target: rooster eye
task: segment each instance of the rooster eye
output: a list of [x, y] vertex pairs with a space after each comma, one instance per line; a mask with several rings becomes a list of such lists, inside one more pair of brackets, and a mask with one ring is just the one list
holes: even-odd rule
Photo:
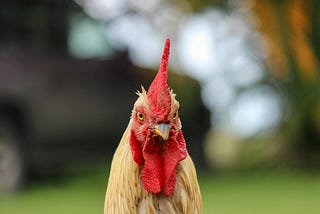
[[143, 114], [140, 112], [137, 113], [137, 118], [141, 121], [145, 120], [144, 119]]
[[176, 119], [178, 114], [176, 111], [173, 115], [173, 119]]

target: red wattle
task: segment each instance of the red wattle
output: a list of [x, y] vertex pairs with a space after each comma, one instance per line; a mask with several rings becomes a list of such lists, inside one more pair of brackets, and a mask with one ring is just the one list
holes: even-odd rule
[[130, 137], [130, 141], [129, 139], [130, 145], [130, 146], [132, 154], [134, 160], [139, 166], [143, 165], [144, 161], [144, 159], [142, 153], [142, 146], [139, 141], [138, 142], [134, 134], [133, 130], [131, 130]]
[[162, 165], [161, 160], [160, 153], [161, 155], [160, 147], [157, 145], [152, 145], [153, 143], [151, 142], [147, 142], [143, 149], [143, 156], [145, 160], [145, 163], [142, 169], [141, 176], [143, 185], [145, 189], [149, 192], [154, 193], [158, 193], [162, 191], [163, 185]]
[[181, 155], [178, 142], [173, 138], [171, 138], [166, 144], [163, 155], [162, 159], [163, 161], [163, 172], [164, 180], [163, 193], [166, 195], [171, 195], [174, 191], [176, 184], [176, 172], [175, 170], [177, 165], [180, 160]]
[[180, 153], [180, 157], [179, 161], [180, 161], [184, 160], [187, 156], [188, 154], [186, 146], [186, 143], [183, 135], [181, 129], [179, 132], [176, 140], [177, 140]]
[[180, 130], [176, 139], [172, 137], [166, 142], [154, 142], [151, 138], [147, 137], [148, 140], [145, 142], [143, 146], [137, 141], [133, 131], [131, 131], [130, 140], [130, 145], [134, 161], [140, 166], [142, 167], [141, 172], [141, 177], [143, 186], [148, 192], [153, 193], [158, 193], [163, 192], [164, 195], [170, 196], [174, 191], [176, 184], [176, 167], [179, 162], [180, 161], [186, 158], [187, 154], [186, 145], [184, 138]]

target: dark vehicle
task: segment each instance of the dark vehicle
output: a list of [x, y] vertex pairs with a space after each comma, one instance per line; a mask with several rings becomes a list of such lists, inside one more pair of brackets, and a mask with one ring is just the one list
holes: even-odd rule
[[5, 181], [6, 185], [15, 185], [18, 181], [23, 168], [39, 169], [44, 170], [43, 165], [51, 165], [48, 169], [52, 170], [54, 166], [58, 166], [65, 162], [82, 157], [94, 156], [108, 153], [102, 148], [112, 149], [112, 144], [105, 143], [118, 138], [122, 131], [120, 127], [124, 127], [128, 118], [122, 116], [124, 111], [129, 112], [134, 95], [132, 91], [134, 82], [133, 68], [129, 62], [125, 62], [125, 57], [120, 57], [110, 60], [77, 60], [70, 57], [37, 56], [5, 57], [1, 56], [0, 61], [0, 162], [0, 181]]

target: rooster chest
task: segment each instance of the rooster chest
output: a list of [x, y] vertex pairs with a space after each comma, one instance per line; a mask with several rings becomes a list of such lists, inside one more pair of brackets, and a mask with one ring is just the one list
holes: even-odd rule
[[139, 196], [136, 199], [136, 206], [138, 214], [158, 214], [173, 213], [180, 214], [186, 213], [184, 207], [188, 202], [191, 198], [188, 197], [186, 191], [186, 186], [180, 185], [179, 166], [177, 172], [177, 187], [172, 195], [168, 196], [164, 195], [163, 193], [155, 194], [147, 192], [142, 186], [140, 176], [141, 175], [137, 174], [138, 181], [138, 185], [135, 185]]
[[180, 208], [178, 207], [179, 203], [174, 203], [174, 195], [170, 196], [165, 196], [161, 194], [153, 194], [149, 193], [143, 196], [142, 196], [140, 200], [138, 200], [137, 207], [137, 213], [142, 214], [154, 214], [175, 213], [182, 213]]

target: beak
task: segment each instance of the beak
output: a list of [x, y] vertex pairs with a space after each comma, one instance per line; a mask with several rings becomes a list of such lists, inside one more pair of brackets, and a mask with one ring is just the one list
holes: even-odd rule
[[159, 136], [164, 140], [168, 140], [169, 136], [170, 128], [169, 124], [165, 123], [159, 123], [161, 124], [156, 124], [154, 127], [154, 133]]

